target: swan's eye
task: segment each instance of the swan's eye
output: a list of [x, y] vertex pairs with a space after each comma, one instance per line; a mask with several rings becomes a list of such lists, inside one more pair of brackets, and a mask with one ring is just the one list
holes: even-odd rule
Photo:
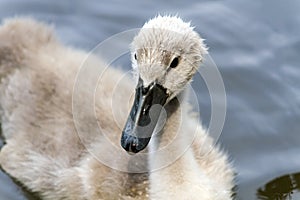
[[175, 57], [171, 63], [170, 66], [172, 68], [176, 68], [178, 65], [179, 61], [179, 57]]
[[134, 59], [137, 60], [137, 56], [138, 55], [134, 54]]

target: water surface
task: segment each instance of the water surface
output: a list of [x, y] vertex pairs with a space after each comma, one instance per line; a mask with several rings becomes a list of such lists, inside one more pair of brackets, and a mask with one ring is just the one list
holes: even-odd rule
[[[170, 13], [177, 14], [187, 20], [191, 20], [197, 31], [205, 38], [210, 50], [211, 55], [218, 66], [223, 78], [227, 94], [227, 117], [222, 135], [219, 140], [225, 150], [229, 153], [237, 172], [237, 182], [238, 186], [237, 199], [271, 199], [275, 196], [262, 196], [277, 191], [284, 192], [287, 179], [276, 182], [276, 187], [266, 183], [281, 177], [294, 177], [290, 180], [300, 181], [291, 174], [300, 172], [300, 124], [300, 65], [300, 16], [299, 12], [300, 2], [291, 0], [283, 1], [278, 0], [270, 1], [235, 1], [231, 0], [217, 1], [200, 1], [196, 0], [176, 2], [170, 0], [162, 1], [144, 1], [133, 0], [129, 2], [121, 1], [101, 1], [92, 0], [88, 1], [70, 0], [63, 1], [11, 0], [0, 0], [0, 20], [17, 15], [30, 15], [37, 19], [54, 24], [59, 38], [66, 44], [74, 47], [90, 50], [101, 41], [114, 34], [128, 29], [140, 27], [147, 19], [154, 16], [158, 13]], [[8, 177], [0, 170], [0, 194], [3, 199], [27, 199], [22, 190]], [[205, 125], [208, 126], [210, 115], [210, 101], [205, 85], [201, 85], [198, 95], [200, 100], [201, 117]], [[296, 199], [299, 188], [292, 185], [290, 190], [295, 192], [285, 197]], [[124, 66], [128, 67], [130, 62], [124, 62]]]

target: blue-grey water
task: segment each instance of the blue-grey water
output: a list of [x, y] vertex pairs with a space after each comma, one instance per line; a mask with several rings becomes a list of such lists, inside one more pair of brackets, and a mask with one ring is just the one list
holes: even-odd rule
[[[299, 199], [300, 177], [296, 172], [300, 172], [300, 67], [300, 1], [293, 0], [245, 1], [224, 0], [188, 1], [144, 1], [136, 0], [126, 1], [108, 0], [102, 1], [92, 0], [88, 1], [70, 0], [59, 1], [17, 0], [0, 0], [0, 21], [8, 17], [28, 15], [40, 20], [54, 24], [58, 36], [63, 43], [78, 48], [89, 50], [105, 39], [114, 34], [133, 28], [139, 27], [148, 19], [159, 13], [164, 14], [177, 14], [187, 20], [191, 20], [197, 31], [205, 38], [210, 50], [210, 54], [221, 72], [225, 85], [227, 97], [227, 113], [225, 125], [219, 141], [224, 149], [229, 153], [237, 172], [237, 199], [247, 200], [256, 199], [276, 199], [271, 193], [288, 193], [278, 199]], [[28, 199], [22, 189], [17, 185], [6, 175], [0, 170], [0, 199]], [[204, 85], [197, 95], [201, 97], [200, 106], [203, 121], [206, 126], [209, 122], [210, 112], [210, 101]], [[129, 61], [123, 64], [128, 65]]]

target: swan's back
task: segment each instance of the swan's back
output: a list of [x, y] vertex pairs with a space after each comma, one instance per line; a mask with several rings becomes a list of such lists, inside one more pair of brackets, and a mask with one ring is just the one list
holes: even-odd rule
[[[86, 58], [86, 53], [67, 48], [61, 45], [54, 36], [51, 28], [30, 19], [16, 19], [7, 20], [0, 29], [0, 76], [1, 80], [0, 91], [1, 119], [3, 133], [7, 143], [0, 152], [1, 164], [4, 169], [26, 185], [30, 189], [34, 191], [41, 187], [47, 188], [46, 194], [56, 193], [62, 188], [62, 184], [75, 184], [71, 190], [76, 198], [83, 195], [80, 177], [75, 176], [76, 171], [82, 160], [86, 154], [86, 150], [75, 129], [72, 112], [72, 93], [77, 73], [82, 63]], [[108, 69], [103, 78], [107, 85], [111, 86], [123, 76], [117, 69], [112, 72]], [[109, 110], [100, 110], [100, 112], [105, 112], [103, 123], [108, 124], [110, 129], [118, 136], [118, 129]], [[86, 125], [91, 129], [86, 131], [87, 137], [96, 140], [95, 127]], [[98, 92], [99, 96], [104, 93], [108, 96], [112, 96], [112, 91], [110, 87], [105, 88], [101, 87]], [[128, 84], [123, 86], [121, 95], [131, 93], [131, 80]], [[66, 173], [67, 179], [61, 183], [57, 180], [59, 173]], [[99, 107], [104, 108], [112, 102], [103, 98]], [[104, 67], [103, 63], [95, 57], [92, 61], [97, 67]], [[87, 116], [83, 113], [81, 117], [87, 125], [90, 118], [95, 116]], [[84, 104], [85, 91], [81, 91], [82, 100]], [[98, 162], [94, 161], [93, 167], [97, 168]], [[57, 187], [47, 185], [57, 182]], [[32, 168], [38, 169], [41, 173], [36, 173]], [[64, 194], [61, 190], [62, 196], [70, 194]], [[61, 196], [53, 196], [57, 199]]]

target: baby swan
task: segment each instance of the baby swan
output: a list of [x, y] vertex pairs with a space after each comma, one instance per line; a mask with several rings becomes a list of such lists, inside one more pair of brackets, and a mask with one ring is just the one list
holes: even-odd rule
[[[30, 191], [38, 193], [43, 199], [179, 199], [224, 200], [231, 199], [233, 183], [233, 171], [225, 156], [217, 147], [213, 147], [213, 141], [191, 113], [186, 98], [186, 86], [191, 80], [206, 53], [206, 49], [201, 38], [188, 23], [183, 22], [180, 18], [169, 16], [157, 16], [146, 23], [134, 39], [131, 46], [132, 64], [137, 84], [131, 111], [126, 103], [135, 86], [133, 82], [124, 76], [120, 70], [110, 68], [105, 71], [95, 93], [95, 113], [79, 112], [80, 123], [85, 126], [75, 128], [72, 110], [72, 92], [81, 63], [88, 54], [84, 52], [65, 47], [58, 42], [51, 29], [43, 24], [30, 19], [19, 18], [7, 20], [0, 28], [0, 116], [3, 136], [7, 142], [0, 151], [0, 164], [3, 170], [27, 187]], [[86, 105], [86, 90], [78, 90], [77, 101], [73, 106], [80, 108]], [[103, 154], [107, 161], [125, 166], [128, 170], [121, 171], [100, 162]], [[94, 56], [88, 64], [105, 69], [105, 64]], [[130, 169], [136, 163], [146, 166], [140, 173]], [[119, 110], [117, 120], [111, 108], [111, 101], [116, 102], [113, 108]], [[125, 79], [114, 91], [114, 87], [120, 79]], [[107, 144], [107, 137], [114, 145]], [[92, 122], [96, 115], [97, 124]], [[140, 154], [142, 159], [134, 160]], [[102, 132], [97, 132], [99, 124]], [[133, 154], [129, 156], [123, 149]], [[86, 77], [86, 86], [90, 77]], [[116, 146], [117, 151], [109, 146]], [[124, 124], [120, 129], [118, 124]], [[164, 121], [163, 116], [168, 117]]]

